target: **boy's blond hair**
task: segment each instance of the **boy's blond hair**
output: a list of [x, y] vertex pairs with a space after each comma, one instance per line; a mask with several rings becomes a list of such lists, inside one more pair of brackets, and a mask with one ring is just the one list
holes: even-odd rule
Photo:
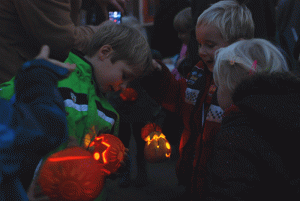
[[179, 12], [174, 18], [173, 23], [174, 29], [178, 32], [190, 32], [194, 27], [193, 23], [191, 7], [187, 7]]
[[232, 43], [236, 41], [241, 38], [246, 39], [250, 39], [254, 37], [254, 23], [252, 17], [251, 11], [244, 5], [240, 5], [239, 3], [234, 0], [224, 0], [213, 4], [201, 14], [198, 18], [196, 27], [203, 26], [207, 26], [207, 25], [216, 27], [221, 33], [223, 39], [228, 43]]
[[[237, 85], [246, 77], [252, 74], [257, 73], [289, 72], [288, 66], [284, 56], [281, 53], [272, 43], [264, 39], [251, 39], [249, 40], [242, 40], [235, 43], [227, 47], [217, 50], [216, 55], [214, 69], [213, 74], [215, 82], [217, 86], [221, 85], [225, 85], [228, 90], [232, 93]], [[256, 67], [253, 66], [255, 61], [257, 62]]]
[[111, 62], [114, 63], [117, 61], [124, 61], [128, 65], [134, 67], [135, 71], [141, 75], [147, 72], [152, 66], [152, 57], [150, 48], [147, 40], [140, 31], [132, 27], [126, 25], [120, 24], [115, 23], [110, 21], [105, 21], [101, 26], [97, 32], [96, 32], [91, 40], [87, 50], [86, 55], [90, 57], [94, 56], [101, 47], [105, 45], [111, 45], [113, 52]]

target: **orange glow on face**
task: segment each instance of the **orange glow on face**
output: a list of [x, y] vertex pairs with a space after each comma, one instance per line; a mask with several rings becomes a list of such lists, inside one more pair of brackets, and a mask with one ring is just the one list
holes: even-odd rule
[[167, 154], [166, 152], [166, 157], [170, 157], [171, 153]]
[[70, 156], [66, 157], [52, 158], [47, 159], [51, 162], [56, 162], [63, 161], [74, 160], [78, 160], [90, 158], [90, 156]]

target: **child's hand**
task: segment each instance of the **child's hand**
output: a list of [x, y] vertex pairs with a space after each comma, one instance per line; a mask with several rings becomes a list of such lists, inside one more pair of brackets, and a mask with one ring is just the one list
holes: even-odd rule
[[45, 45], [43, 46], [42, 47], [40, 52], [35, 59], [43, 59], [48, 61], [58, 66], [65, 68], [69, 70], [69, 73], [73, 72], [75, 70], [76, 66], [76, 64], [73, 64], [65, 63], [52, 59], [49, 58], [50, 53], [50, 49], [49, 46]]

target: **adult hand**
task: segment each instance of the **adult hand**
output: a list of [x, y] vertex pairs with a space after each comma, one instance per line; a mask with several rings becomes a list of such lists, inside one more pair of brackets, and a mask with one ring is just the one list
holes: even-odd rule
[[117, 10], [121, 12], [123, 16], [125, 13], [126, 3], [130, 1], [128, 0], [95, 0], [99, 5], [101, 7], [104, 14], [106, 18], [107, 21], [108, 17], [108, 12], [107, 7], [109, 4], [115, 7], [116, 9]]
[[69, 74], [75, 70], [76, 66], [76, 64], [74, 64], [64, 63], [57, 60], [51, 59], [49, 57], [50, 53], [50, 49], [49, 46], [45, 45], [43, 46], [42, 47], [40, 52], [35, 59], [43, 59], [48, 61], [58, 66], [65, 68], [69, 70]]

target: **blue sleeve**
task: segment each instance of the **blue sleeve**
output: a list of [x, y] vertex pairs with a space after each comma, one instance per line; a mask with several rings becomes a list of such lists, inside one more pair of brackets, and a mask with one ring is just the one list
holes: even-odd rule
[[24, 64], [21, 71], [18, 74], [15, 81], [15, 88], [16, 94], [10, 102], [0, 99], [0, 186], [1, 190], [0, 195], [0, 200], [28, 200], [25, 192], [18, 178], [24, 169], [28, 168], [32, 168], [30, 161], [37, 161], [64, 142], [68, 138], [66, 117], [63, 100], [57, 88], [57, 81], [67, 76], [68, 70], [54, 65], [44, 60], [33, 60]]
[[[14, 113], [10, 126], [16, 131], [21, 133], [28, 132], [29, 137], [28, 139], [16, 140], [17, 146], [24, 146], [30, 143], [30, 152], [38, 152], [42, 155], [46, 155], [50, 151], [57, 147], [67, 139], [67, 128], [66, 117], [63, 100], [57, 88], [57, 82], [66, 76], [68, 72], [67, 69], [56, 66], [51, 63], [44, 60], [34, 60], [24, 64], [21, 73], [18, 74], [15, 81], [15, 89], [16, 93], [15, 102], [13, 103]], [[18, 124], [12, 123], [14, 122], [18, 122]]]

